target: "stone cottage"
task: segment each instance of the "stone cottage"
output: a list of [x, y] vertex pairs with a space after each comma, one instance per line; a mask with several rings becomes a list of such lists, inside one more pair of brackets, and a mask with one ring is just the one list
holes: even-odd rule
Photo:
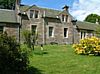
[[27, 6], [25, 5], [24, 7], [24, 5], [20, 7], [20, 11], [21, 13], [19, 14], [23, 15], [22, 18], [23, 18], [22, 21], [22, 27], [23, 29], [27, 29], [31, 31], [35, 31], [34, 30], [38, 33], [38, 38], [37, 43], [40, 44], [48, 44], [52, 43], [63, 44], [70, 44], [79, 42], [79, 40], [83, 38], [92, 36], [94, 35], [94, 31], [96, 27], [96, 24], [85, 22], [78, 21], [74, 20], [72, 16], [70, 14], [68, 10], [69, 7], [68, 6], [64, 6], [62, 11], [58, 10], [57, 10], [46, 8], [39, 7], [35, 5], [31, 6]]
[[[68, 12], [69, 7], [65, 5], [66, 6], [64, 6], [62, 11], [58, 10], [57, 10], [46, 8], [39, 7], [35, 5], [31, 6], [24, 5], [20, 5], [20, 0], [16, 0], [16, 9], [14, 10], [5, 10], [5, 9], [1, 11], [0, 9], [0, 16], [3, 16], [1, 17], [0, 18], [1, 22], [0, 20], [1, 25], [0, 27], [0, 31], [7, 31], [9, 35], [13, 35], [16, 36], [17, 40], [23, 42], [23, 38], [21, 37], [21, 33], [20, 33], [21, 31], [27, 29], [25, 30], [30, 30], [31, 32], [34, 31], [38, 33], [38, 39], [36, 43], [39, 44], [49, 44], [53, 43], [62, 44], [70, 44], [79, 42], [80, 39], [84, 38], [89, 36], [89, 37], [94, 35], [94, 31], [96, 27], [96, 24], [85, 22], [78, 21], [74, 20], [72, 16], [70, 15], [69, 10]], [[1, 23], [3, 22], [4, 24]]]

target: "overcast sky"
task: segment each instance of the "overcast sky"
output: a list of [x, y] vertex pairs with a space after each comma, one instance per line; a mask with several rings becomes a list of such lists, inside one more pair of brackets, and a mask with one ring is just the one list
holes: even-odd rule
[[49, 8], [62, 10], [62, 8], [64, 5], [68, 5], [70, 7], [69, 10], [70, 14], [78, 20], [83, 21], [87, 15], [91, 14], [92, 13], [100, 15], [100, 0], [22, 0], [22, 4], [31, 5], [35, 5], [43, 7], [45, 7]]

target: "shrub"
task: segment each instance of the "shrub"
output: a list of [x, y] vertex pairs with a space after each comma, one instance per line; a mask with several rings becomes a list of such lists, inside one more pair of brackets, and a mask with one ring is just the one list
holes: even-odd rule
[[27, 44], [28, 47], [31, 48], [31, 32], [28, 30], [23, 30], [22, 33], [22, 35], [24, 39], [24, 43]]
[[24, 39], [24, 43], [27, 44], [28, 47], [33, 49], [34, 51], [34, 48], [36, 41], [38, 37], [38, 33], [29, 31], [30, 30], [23, 30], [22, 33]]
[[[98, 55], [100, 53], [100, 39], [95, 37], [91, 37], [91, 38], [85, 38], [85, 39], [81, 39], [79, 44], [75, 44], [73, 45], [73, 48], [75, 48], [75, 51], [77, 54], [94, 54], [94, 55], [97, 54]], [[97, 53], [98, 53], [98, 54]]]
[[5, 33], [6, 34], [0, 34], [0, 74], [26, 74], [28, 65], [28, 61], [27, 54], [25, 53], [21, 53], [19, 44], [18, 44], [14, 38], [9, 36]]

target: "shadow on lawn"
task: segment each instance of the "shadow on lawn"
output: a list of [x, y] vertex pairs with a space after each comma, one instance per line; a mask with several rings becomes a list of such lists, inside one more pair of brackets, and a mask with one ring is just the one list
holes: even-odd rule
[[47, 54], [49, 53], [46, 51], [34, 51], [34, 54], [38, 55], [42, 55]]
[[42, 74], [41, 71], [43, 70], [40, 70], [31, 66], [31, 67], [28, 68], [28, 74]]

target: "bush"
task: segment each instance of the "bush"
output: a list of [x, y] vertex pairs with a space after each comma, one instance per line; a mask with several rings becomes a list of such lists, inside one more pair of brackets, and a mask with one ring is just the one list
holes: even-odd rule
[[34, 48], [36, 41], [38, 37], [38, 33], [29, 31], [30, 30], [23, 30], [22, 33], [24, 39], [24, 43], [27, 44], [28, 47], [33, 49], [34, 51]]
[[24, 39], [24, 43], [27, 44], [28, 47], [31, 48], [31, 32], [28, 30], [23, 30], [22, 33], [22, 35]]
[[78, 54], [88, 54], [86, 55], [90, 54], [99, 55], [100, 51], [100, 39], [95, 37], [93, 37], [89, 38], [81, 39], [79, 44], [75, 44], [74, 43], [73, 48], [75, 48], [75, 52]]
[[5, 33], [6, 34], [0, 34], [0, 74], [26, 74], [28, 65], [28, 61], [27, 54], [26, 53], [22, 53], [20, 49], [20, 45], [18, 44], [14, 38], [9, 36]]

